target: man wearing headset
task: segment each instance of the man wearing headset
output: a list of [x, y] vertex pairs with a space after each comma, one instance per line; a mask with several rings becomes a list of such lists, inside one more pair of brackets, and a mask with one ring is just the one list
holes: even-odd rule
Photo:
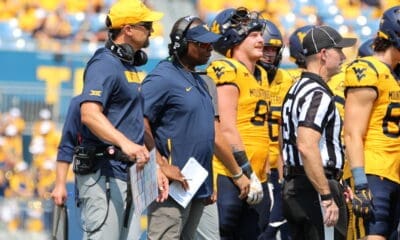
[[[171, 42], [169, 48], [170, 57], [160, 62], [153, 71], [149, 73], [142, 83], [142, 92], [144, 99], [144, 112], [146, 128], [146, 135], [154, 140], [157, 151], [163, 162], [159, 162], [161, 169], [165, 165], [172, 165], [182, 169], [191, 157], [195, 158], [202, 167], [209, 172], [208, 176], [185, 208], [181, 206], [171, 197], [164, 202], [153, 202], [148, 209], [148, 239], [191, 239], [194, 235], [204, 208], [205, 204], [210, 203], [213, 190], [212, 184], [211, 163], [214, 150], [215, 135], [214, 126], [214, 110], [212, 100], [206, 83], [196, 71], [195, 67], [206, 64], [211, 55], [212, 43], [218, 40], [220, 36], [209, 31], [205, 23], [197, 17], [187, 16], [177, 20], [170, 33]], [[180, 178], [184, 190], [188, 188], [188, 181]]]
[[[149, 159], [149, 153], [144, 144], [143, 101], [140, 92], [140, 82], [137, 72], [136, 66], [143, 65], [146, 61], [146, 55], [140, 49], [148, 46], [153, 22], [160, 20], [163, 14], [149, 9], [139, 0], [122, 0], [115, 3], [111, 8], [106, 19], [106, 25], [109, 30], [109, 39], [105, 47], [97, 50], [87, 64], [84, 74], [84, 87], [81, 96], [80, 108], [82, 127], [82, 142], [76, 154], [74, 168], [79, 196], [78, 204], [81, 208], [82, 227], [84, 231], [84, 239], [127, 239], [130, 212], [132, 205], [129, 183], [128, 169], [135, 161], [138, 168], [143, 168]], [[126, 156], [121, 158], [104, 154], [111, 144], [122, 151]]]

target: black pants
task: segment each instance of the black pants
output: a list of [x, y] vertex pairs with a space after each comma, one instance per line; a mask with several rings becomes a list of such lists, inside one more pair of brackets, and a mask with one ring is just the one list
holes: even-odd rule
[[[305, 175], [295, 176], [296, 177], [286, 179], [283, 189], [283, 209], [284, 215], [288, 221], [291, 234], [293, 240], [332, 240], [330, 239], [325, 239], [325, 232], [321, 207], [320, 204], [318, 192], [313, 187], [311, 183]], [[334, 197], [335, 202], [339, 208], [339, 219], [334, 229], [334, 240], [345, 240], [347, 231], [347, 219], [346, 206], [342, 186], [335, 180], [329, 180], [330, 189]]]

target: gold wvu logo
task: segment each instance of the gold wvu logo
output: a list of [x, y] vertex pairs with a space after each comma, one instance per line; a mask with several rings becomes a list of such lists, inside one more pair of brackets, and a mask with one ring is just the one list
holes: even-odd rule
[[302, 43], [304, 38], [307, 33], [308, 32], [301, 32], [300, 30], [297, 34], [297, 36], [300, 41], [300, 43]]
[[220, 28], [219, 28], [220, 26], [217, 21], [215, 21], [212, 23], [211, 30], [211, 31], [217, 34], [220, 34]]
[[366, 68], [361, 68], [353, 67], [352, 69], [354, 72], [358, 80], [359, 81], [360, 81], [366, 76], [364, 72], [365, 72]]
[[220, 67], [214, 66], [212, 68], [216, 75], [219, 80], [220, 78], [224, 73], [224, 71], [223, 71], [225, 67], [224, 66]]
[[90, 91], [89, 95], [92, 96], [96, 96], [100, 97], [102, 93], [102, 91], [100, 90], [90, 90]]

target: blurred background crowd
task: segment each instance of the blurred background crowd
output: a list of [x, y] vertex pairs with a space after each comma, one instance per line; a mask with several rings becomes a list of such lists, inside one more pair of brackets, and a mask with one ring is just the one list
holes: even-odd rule
[[[50, 232], [52, 204], [50, 195], [55, 179], [55, 163], [58, 143], [63, 122], [54, 116], [54, 108], [40, 108], [30, 109], [11, 106], [2, 106], [3, 111], [0, 116], [0, 239], [3, 239], [1, 234], [3, 230], [12, 231], [19, 230], [40, 233]], [[149, 7], [165, 13], [163, 20], [155, 25], [151, 44], [148, 50], [150, 57], [161, 59], [167, 56], [170, 30], [177, 18], [186, 15], [198, 15], [209, 24], [219, 11], [226, 8], [243, 6], [251, 10], [261, 12], [263, 17], [272, 21], [279, 27], [287, 47], [289, 35], [297, 28], [309, 24], [327, 24], [337, 29], [345, 36], [357, 37], [361, 43], [375, 34], [379, 24], [378, 20], [384, 10], [400, 3], [398, 0], [234, 0], [143, 0]], [[0, 0], [0, 49], [14, 49], [18, 51], [48, 51], [56, 53], [75, 52], [90, 54], [104, 43], [107, 38], [104, 22], [109, 6], [116, 0]], [[290, 66], [288, 48], [284, 49], [282, 66]], [[358, 45], [346, 52], [348, 59], [353, 59], [357, 53]], [[73, 182], [73, 176], [71, 172], [69, 181]]]
[[[31, 125], [29, 130], [19, 108], [13, 107], [7, 112], [1, 114], [0, 119], [0, 197], [1, 201], [0, 208], [0, 219], [3, 230], [14, 231], [18, 229], [24, 229], [30, 232], [49, 232], [51, 224], [52, 201], [50, 196], [55, 179], [55, 163], [58, 143], [60, 139], [60, 131], [55, 122], [51, 119], [52, 115], [50, 110], [46, 108], [41, 109], [37, 114], [36, 119]], [[27, 142], [23, 140], [23, 133], [29, 131], [30, 140]], [[29, 155], [29, 160], [24, 158], [24, 147]], [[73, 173], [69, 175], [73, 178]]]
[[[226, 8], [243, 6], [251, 10], [262, 12], [263, 17], [272, 21], [278, 26], [286, 39], [294, 29], [307, 24], [327, 24], [339, 30], [342, 34], [356, 36], [362, 41], [370, 37], [378, 27], [378, 18], [384, 10], [400, 2], [396, 0], [263, 0], [259, 1], [249, 0], [237, 0], [233, 1], [223, 0], [143, 0], [150, 7], [165, 12], [166, 15], [162, 21], [155, 25], [155, 31], [152, 38], [158, 40], [159, 44], [153, 44], [155, 49], [151, 53], [161, 57], [167, 53], [165, 48], [169, 40], [168, 35], [170, 28], [177, 17], [190, 14], [197, 15], [209, 23], [220, 10]], [[44, 50], [59, 51], [66, 49], [70, 51], [92, 51], [97, 48], [97, 43], [102, 42], [107, 38], [104, 23], [105, 16], [110, 6], [115, 0], [5, 0], [0, 0], [0, 46], [12, 44], [19, 48], [32, 48]]]

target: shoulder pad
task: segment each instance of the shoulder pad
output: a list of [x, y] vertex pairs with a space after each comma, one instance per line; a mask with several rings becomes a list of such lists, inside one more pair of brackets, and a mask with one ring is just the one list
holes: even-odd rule
[[346, 73], [345, 82], [346, 87], [354, 87], [373, 86], [377, 83], [379, 75], [377, 68], [374, 62], [368, 60], [371, 60], [369, 59], [363, 58], [359, 58], [350, 63], [346, 69]]
[[207, 68], [207, 75], [211, 77], [215, 82], [218, 86], [218, 84], [231, 83], [235, 81], [237, 74], [237, 68], [234, 62], [233, 62], [228, 59], [221, 59], [211, 62], [210, 64]]

